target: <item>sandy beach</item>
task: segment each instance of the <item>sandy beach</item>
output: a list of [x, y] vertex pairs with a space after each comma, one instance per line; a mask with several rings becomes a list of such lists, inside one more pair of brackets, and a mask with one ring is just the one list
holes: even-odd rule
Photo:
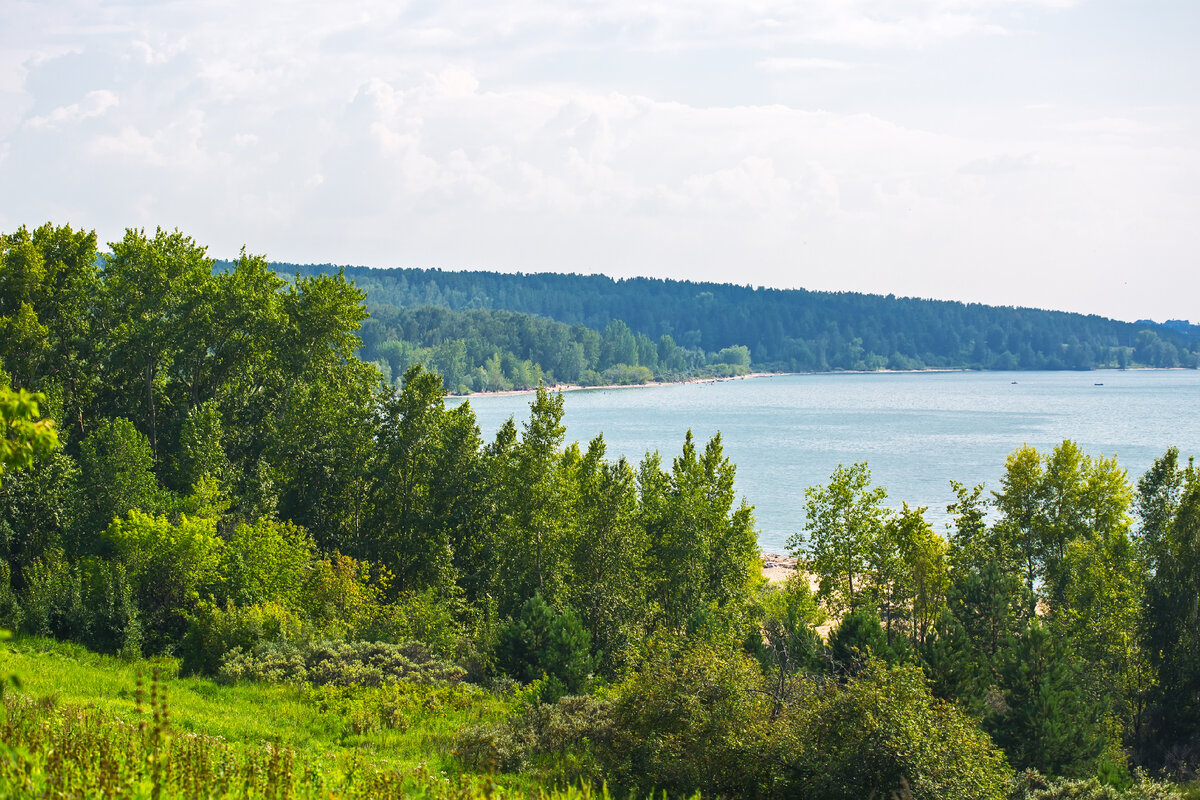
[[[698, 384], [715, 383], [791, 374], [795, 373], [754, 372], [743, 375], [727, 377], [710, 377], [658, 382], [652, 381], [639, 384], [616, 384], [589, 386], [570, 384], [557, 384], [544, 386], [549, 392], [566, 392], [588, 390], [604, 390], [633, 389]], [[465, 395], [450, 395], [461, 398], [511, 396], [536, 393], [537, 389], [515, 389], [511, 390], [490, 392], [476, 392]]]

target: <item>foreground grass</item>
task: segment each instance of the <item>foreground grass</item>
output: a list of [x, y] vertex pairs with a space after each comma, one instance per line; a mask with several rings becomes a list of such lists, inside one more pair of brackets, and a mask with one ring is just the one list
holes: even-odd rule
[[465, 726], [504, 719], [521, 698], [501, 698], [468, 685], [458, 687], [314, 688], [281, 684], [221, 685], [207, 678], [176, 678], [177, 662], [167, 659], [132, 662], [92, 653], [79, 646], [42, 639], [23, 639], [11, 644], [0, 656], [0, 675], [16, 675], [24, 695], [91, 707], [112, 717], [129, 720], [136, 716], [139, 690], [148, 698], [152, 676], [157, 669], [161, 689], [168, 698], [171, 726], [178, 731], [220, 737], [231, 742], [269, 742], [322, 755], [339, 755], [350, 748], [366, 759], [413, 767], [421, 765], [436, 771], [455, 769], [451, 751], [456, 731]]
[[435, 687], [407, 685], [340, 688], [258, 684], [224, 686], [207, 679], [175, 677], [176, 663], [168, 660], [129, 663], [49, 640], [25, 639], [0, 652], [0, 675], [16, 677], [19, 684], [6, 693], [0, 756], [0, 797], [258, 797], [285, 798], [410, 796], [415, 797], [592, 797], [590, 789], [545, 790], [528, 780], [461, 774], [452, 752], [456, 732], [463, 726], [503, 719], [522, 701], [520, 697], [499, 697], [469, 685]]

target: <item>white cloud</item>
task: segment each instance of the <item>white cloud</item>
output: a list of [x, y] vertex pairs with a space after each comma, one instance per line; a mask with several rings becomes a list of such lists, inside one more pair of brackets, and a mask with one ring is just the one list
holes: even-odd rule
[[119, 105], [119, 98], [114, 92], [106, 90], [90, 91], [80, 102], [56, 108], [45, 116], [36, 116], [29, 118], [25, 124], [34, 129], [57, 128], [78, 123], [84, 120], [101, 116]]
[[[1042, 92], [1002, 106], [978, 99], [996, 126], [968, 134], [898, 119], [854, 95], [839, 109], [752, 102], [702, 91], [734, 78], [762, 85], [830, 83], [856, 90], [941, 43], [982, 36], [995, 47], [1021, 36], [1031, 20], [1075, 6], [1066, 0], [718, 0], [477, 3], [316, 2], [147, 4], [131, 8], [71, 0], [58, 10], [0, 11], [0, 52], [13, 43], [13, 23], [33, 31], [10, 83], [14, 124], [0, 127], [0, 183], [22, 189], [0, 204], [0, 230], [49, 218], [94, 227], [111, 240], [126, 226], [178, 225], [225, 256], [244, 245], [275, 258], [299, 261], [649, 274], [1060, 306], [1112, 313], [1139, 302], [1132, 316], [1188, 316], [1182, 309], [1153, 312], [1162, 291], [1104, 293], [1133, 264], [1176, 263], [1195, 250], [1200, 159], [1183, 126], [1168, 149], [1169, 124], [1122, 109], [1077, 110]], [[686, 102], [643, 80], [687, 68], [696, 91]], [[935, 107], [938, 87], [887, 85]], [[1006, 126], [1006, 115], [1028, 113], [1024, 129]], [[1195, 277], [1167, 299], [1195, 296]], [[949, 83], [959, 76], [949, 62], [937, 79]]]
[[846, 61], [822, 58], [778, 57], [759, 60], [755, 65], [759, 69], [769, 72], [818, 71], [841, 71], [853, 68], [853, 63]]

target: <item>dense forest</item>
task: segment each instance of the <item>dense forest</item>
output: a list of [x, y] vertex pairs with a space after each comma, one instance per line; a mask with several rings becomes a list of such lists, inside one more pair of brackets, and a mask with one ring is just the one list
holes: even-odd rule
[[594, 385], [641, 384], [654, 380], [733, 376], [748, 373], [752, 357], [746, 346], [730, 346], [709, 354], [698, 348], [682, 348], [666, 333], [655, 341], [641, 333], [635, 334], [620, 320], [610, 321], [601, 333], [578, 323], [572, 326], [537, 316], [501, 310], [456, 311], [434, 306], [407, 308], [372, 305], [371, 317], [364, 323], [362, 357], [373, 362], [388, 383], [394, 383], [415, 363], [442, 374], [447, 390], [453, 393], [533, 388], [542, 383]]
[[[669, 364], [675, 375], [708, 361], [723, 364], [731, 359], [716, 355], [727, 348], [746, 348], [755, 368], [777, 371], [812, 371], [943, 368], [982, 369], [1081, 369], [1140, 366], [1196, 368], [1200, 363], [1200, 330], [1185, 323], [1129, 323], [1081, 314], [843, 292], [819, 292], [642, 278], [615, 280], [601, 275], [537, 274], [347, 267], [344, 274], [366, 293], [372, 316], [362, 327], [366, 360], [393, 360], [379, 351], [393, 341], [426, 347], [473, 337], [487, 346], [468, 346], [474, 353], [514, 346], [513, 355], [561, 378], [554, 365], [565, 338], [580, 342], [589, 356], [588, 368], [601, 372], [610, 364], [595, 365], [582, 331], [602, 332], [606, 343], [627, 330], [638, 338], [638, 361], [657, 374], [666, 354], [678, 351], [695, 354]], [[314, 275], [338, 271], [330, 266], [272, 264], [282, 275]], [[430, 306], [461, 313], [433, 312], [426, 326], [414, 310]], [[571, 332], [548, 329], [544, 319], [571, 325]], [[540, 327], [549, 335], [520, 335], [516, 330]], [[528, 321], [499, 311], [532, 316], [542, 321]], [[476, 332], [505, 328], [499, 337]]]
[[[297, 797], [603, 795], [603, 785], [619, 796], [1010, 798], [1166, 798], [1200, 794], [1200, 471], [1171, 447], [1135, 485], [1114, 460], [1088, 455], [1068, 440], [1047, 453], [1024, 447], [1010, 454], [999, 487], [957, 486], [953, 529], [939, 537], [920, 509], [890, 500], [863, 463], [839, 467], [826, 484], [806, 489], [806, 518], [789, 544], [800, 568], [781, 584], [763, 580], [752, 507], [735, 499], [734, 472], [718, 437], [701, 444], [688, 435], [675, 456], [609, 460], [601, 436], [583, 446], [565, 441], [563, 395], [537, 390], [527, 417], [483, 441], [469, 403], [447, 408], [443, 378], [414, 362], [393, 386], [359, 357], [365, 293], [338, 271], [282, 279], [263, 257], [245, 255], [222, 270], [185, 234], [131, 230], [99, 258], [95, 233], [48, 225], [3, 235], [0, 256], [0, 626], [18, 633], [0, 667], [23, 681], [2, 697], [0, 787], [13, 796]], [[287, 721], [268, 731], [254, 726], [256, 714]], [[405, 770], [388, 754], [413, 741]]]

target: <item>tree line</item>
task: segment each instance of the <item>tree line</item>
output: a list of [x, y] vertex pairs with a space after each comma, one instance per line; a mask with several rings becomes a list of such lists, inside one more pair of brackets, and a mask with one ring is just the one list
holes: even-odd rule
[[220, 270], [195, 241], [178, 232], [130, 230], [99, 257], [94, 233], [47, 225], [3, 235], [0, 253], [0, 422], [0, 625], [29, 636], [52, 636], [125, 657], [173, 655], [187, 671], [227, 681], [473, 681], [500, 693], [514, 681], [526, 686], [527, 707], [503, 724], [461, 730], [455, 749], [465, 769], [521, 771], [553, 782], [604, 781], [625, 791], [740, 796], [1039, 798], [1170, 797], [1173, 792], [1135, 769], [1186, 782], [1200, 752], [1200, 574], [1200, 473], [1171, 449], [1134, 486], [1114, 459], [1090, 456], [1068, 441], [1051, 451], [1015, 450], [995, 491], [957, 485], [952, 529], [942, 538], [916, 507], [892, 508], [863, 463], [837, 469], [827, 484], [808, 489], [805, 525], [789, 544], [802, 569], [780, 585], [762, 581], [752, 508], [738, 498], [719, 436], [703, 444], [687, 435], [677, 456], [610, 460], [601, 436], [584, 446], [565, 441], [562, 396], [538, 389], [525, 421], [510, 420], [485, 442], [468, 402], [447, 409], [444, 377], [414, 362], [394, 386], [358, 356], [365, 295], [340, 273], [281, 278], [264, 258], [247, 254]]
[[[451, 309], [517, 312], [602, 332], [615, 320], [656, 343], [666, 334], [682, 349], [716, 353], [727, 347], [747, 346], [757, 367], [770, 370], [805, 371], [946, 368], [1014, 370], [1121, 368], [1135, 366], [1196, 368], [1200, 363], [1200, 346], [1195, 327], [1180, 324], [1126, 323], [1093, 315], [847, 292], [821, 292], [644, 278], [614, 279], [601, 275], [553, 274], [507, 274], [494, 272], [346, 267], [345, 271], [367, 294], [374, 315], [384, 308], [411, 309], [428, 306]], [[338, 271], [330, 265], [273, 264], [281, 273], [311, 275]], [[363, 337], [371, 342], [377, 335], [368, 321]]]
[[679, 346], [668, 333], [653, 340], [643, 333], [635, 333], [620, 320], [612, 320], [600, 331], [518, 312], [478, 309], [457, 311], [432, 305], [413, 308], [368, 304], [371, 314], [362, 327], [360, 356], [378, 367], [385, 381], [397, 385], [409, 367], [417, 363], [442, 375], [446, 390], [453, 393], [531, 389], [543, 383], [588, 385], [633, 384], [698, 377], [728, 377], [748, 372], [752, 358], [748, 348], [739, 344], [713, 352]]

